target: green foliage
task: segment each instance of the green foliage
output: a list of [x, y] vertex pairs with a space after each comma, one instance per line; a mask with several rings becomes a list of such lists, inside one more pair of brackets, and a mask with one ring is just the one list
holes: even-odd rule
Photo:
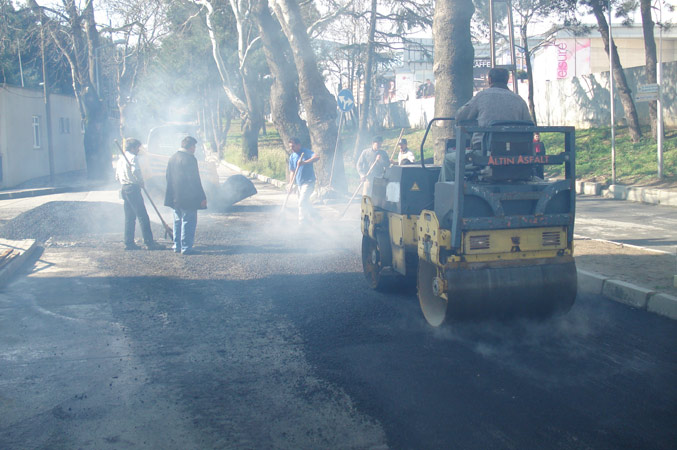
[[[616, 129], [616, 182], [623, 184], [651, 183], [657, 181], [657, 151], [655, 138], [647, 137], [651, 131], [645, 130], [644, 138], [637, 144], [632, 143], [626, 127]], [[576, 131], [576, 172], [577, 178], [605, 183], [611, 183], [611, 135], [610, 128], [603, 127]], [[663, 172], [667, 181], [677, 181], [677, 132], [673, 131], [666, 134], [664, 141]], [[542, 134], [541, 138], [545, 145], [548, 154], [555, 154], [563, 150], [563, 138], [555, 134]], [[563, 168], [556, 166], [546, 169], [546, 175], [553, 176], [560, 176]]]
[[257, 160], [246, 160], [241, 153], [242, 143], [241, 122], [239, 121], [233, 121], [224, 152], [224, 158], [226, 161], [244, 169], [280, 180], [286, 180], [286, 166], [287, 156], [281, 138], [279, 134], [272, 124], [267, 125], [266, 135], [259, 136], [259, 155]]
[[[10, 0], [0, 0], [0, 82], [16, 86], [22, 86], [21, 74], [23, 70], [23, 80], [25, 88], [40, 89], [43, 80], [40, 32], [40, 26], [37, 17], [30, 11], [25, 9], [16, 10]], [[68, 64], [47, 34], [45, 34], [45, 58], [50, 90], [54, 93], [72, 94], [72, 82], [70, 70]]]

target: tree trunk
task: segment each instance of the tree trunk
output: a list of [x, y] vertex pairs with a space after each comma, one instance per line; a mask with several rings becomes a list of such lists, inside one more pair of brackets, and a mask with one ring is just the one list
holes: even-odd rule
[[99, 46], [99, 35], [96, 25], [94, 13], [94, 0], [87, 2], [82, 14], [85, 26], [85, 31], [87, 54], [86, 72], [82, 74], [84, 107], [86, 113], [84, 141], [89, 176], [94, 179], [108, 179], [112, 173], [111, 157], [106, 144], [106, 136], [109, 131], [107, 121], [106, 109], [96, 90], [96, 75], [95, 68], [97, 53]]
[[359, 156], [365, 131], [367, 129], [370, 112], [373, 74], [373, 66], [375, 47], [376, 16], [377, 10], [377, 0], [371, 0], [370, 22], [366, 52], [364, 91], [364, 97], [360, 109], [359, 122], [354, 151], [354, 156], [356, 160]]
[[298, 74], [292, 61], [291, 50], [289, 44], [278, 23], [270, 13], [268, 0], [257, 0], [253, 6], [254, 15], [260, 34], [263, 45], [263, 49], [269, 69], [273, 78], [270, 95], [270, 102], [272, 119], [282, 139], [285, 150], [287, 150], [287, 143], [290, 137], [296, 137], [301, 140], [302, 145], [307, 147], [311, 145], [309, 132], [305, 122], [299, 116]]
[[[473, 68], [474, 50], [471, 42], [470, 23], [474, 10], [473, 0], [438, 0], [435, 5], [435, 9], [433, 25], [434, 47], [434, 63], [433, 68], [435, 79], [435, 117], [454, 117], [458, 109], [472, 98], [473, 88]], [[453, 137], [453, 122], [442, 122], [439, 127], [435, 127], [434, 137], [435, 163], [440, 164], [444, 158], [445, 148], [444, 144], [445, 139]]]
[[331, 172], [335, 146], [338, 135], [336, 120], [337, 114], [336, 100], [326, 88], [324, 79], [318, 68], [316, 58], [308, 37], [297, 0], [274, 0], [274, 7], [275, 13], [290, 44], [294, 60], [299, 76], [299, 94], [307, 116], [307, 122], [313, 150], [321, 156], [317, 164], [317, 175], [320, 185], [328, 186], [330, 178], [333, 182], [330, 187], [340, 192], [346, 192], [345, 176], [342, 156], [337, 155], [333, 176]]
[[[214, 11], [212, 3], [208, 0], [196, 0], [196, 3], [203, 5], [207, 9], [206, 22], [208, 32], [212, 47], [212, 54], [220, 76], [222, 87], [228, 99], [238, 110], [242, 119], [243, 139], [243, 156], [247, 159], [254, 159], [258, 157], [258, 132], [260, 128], [261, 113], [250, 109], [254, 103], [250, 103], [251, 98], [247, 99], [247, 104], [236, 95], [230, 87], [228, 76], [225, 65], [221, 56], [218, 41], [213, 27], [212, 18]], [[243, 72], [242, 80], [246, 95], [248, 87], [247, 81]]]
[[246, 68], [240, 72], [242, 79], [247, 105], [248, 113], [244, 120], [242, 147], [242, 153], [245, 158], [249, 160], [256, 160], [258, 157], [258, 140], [259, 134], [263, 121], [263, 113], [262, 100], [258, 91], [254, 87], [256, 82], [255, 75], [249, 73]]
[[614, 73], [614, 80], [616, 84], [618, 93], [624, 110], [626, 119], [630, 134], [631, 140], [636, 143], [641, 139], [641, 131], [637, 112], [632, 97], [632, 93], [628, 85], [623, 68], [620, 61], [615, 43], [610, 48], [609, 41], [609, 35], [608, 24], [606, 20], [603, 5], [600, 0], [596, 0], [590, 3], [598, 24], [598, 28], [602, 37], [607, 55], [611, 53], [612, 65]]
[[528, 85], [528, 105], [531, 117], [534, 124], [537, 125], [536, 113], [535, 109], [534, 96], [533, 71], [531, 57], [531, 53], [529, 49], [527, 31], [527, 26], [528, 22], [524, 22], [520, 27], [520, 31], [524, 47], [523, 52], [525, 57]]
[[[640, 0], [640, 7], [645, 48], [646, 71], [647, 81], [648, 85], [657, 83], [657, 63], [656, 46], [654, 34], [654, 24], [651, 11], [652, 8], [650, 0]], [[649, 104], [649, 118], [652, 132], [652, 136], [656, 137], [658, 127], [657, 102], [652, 100]]]

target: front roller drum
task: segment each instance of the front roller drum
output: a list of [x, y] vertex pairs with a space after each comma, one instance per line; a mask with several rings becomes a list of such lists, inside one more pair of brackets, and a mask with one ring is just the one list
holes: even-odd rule
[[547, 317], [555, 314], [567, 312], [573, 305], [577, 290], [577, 276], [574, 262], [557, 263], [512, 267], [469, 269], [441, 269], [426, 261], [420, 260], [417, 283], [420, 306], [427, 321], [433, 326], [440, 326], [448, 316], [457, 319], [506, 318], [515, 317]]

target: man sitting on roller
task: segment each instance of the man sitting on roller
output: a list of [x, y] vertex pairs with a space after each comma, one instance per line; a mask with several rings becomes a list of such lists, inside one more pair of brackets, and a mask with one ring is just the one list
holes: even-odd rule
[[[502, 68], [492, 68], [487, 75], [489, 87], [477, 93], [472, 99], [459, 109], [456, 115], [456, 123], [471, 121], [477, 121], [477, 125], [481, 127], [490, 126], [493, 122], [504, 121], [517, 121], [528, 122], [533, 125], [529, 110], [524, 100], [518, 95], [508, 89], [507, 84], [509, 77], [509, 72]], [[440, 181], [454, 181], [455, 151], [445, 154], [444, 169], [440, 175], [446, 179]], [[473, 150], [481, 149], [483, 133], [474, 133], [471, 141]]]

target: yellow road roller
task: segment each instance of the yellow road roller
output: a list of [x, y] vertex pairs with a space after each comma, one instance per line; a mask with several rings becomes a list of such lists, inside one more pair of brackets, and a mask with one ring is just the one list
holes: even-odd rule
[[[447, 152], [444, 166], [425, 165], [423, 149], [432, 125], [438, 121], [453, 121], [453, 118], [434, 118], [428, 125], [421, 146], [421, 163], [405, 166], [393, 166], [374, 181], [371, 195], [362, 197], [361, 214], [363, 272], [371, 288], [382, 290], [394, 281], [416, 283], [419, 301], [423, 314], [430, 325], [439, 327], [447, 318], [464, 319], [515, 317], [544, 317], [568, 311], [574, 303], [577, 290], [577, 278], [572, 246], [575, 211], [575, 131], [573, 127], [539, 127], [529, 123], [502, 122], [486, 127], [454, 124], [455, 139], [446, 139]], [[557, 154], [534, 153], [533, 133], [561, 133], [565, 148]], [[564, 165], [564, 178], [549, 180], [539, 177], [544, 165]], [[479, 133], [481, 144], [468, 148], [472, 133]]]

